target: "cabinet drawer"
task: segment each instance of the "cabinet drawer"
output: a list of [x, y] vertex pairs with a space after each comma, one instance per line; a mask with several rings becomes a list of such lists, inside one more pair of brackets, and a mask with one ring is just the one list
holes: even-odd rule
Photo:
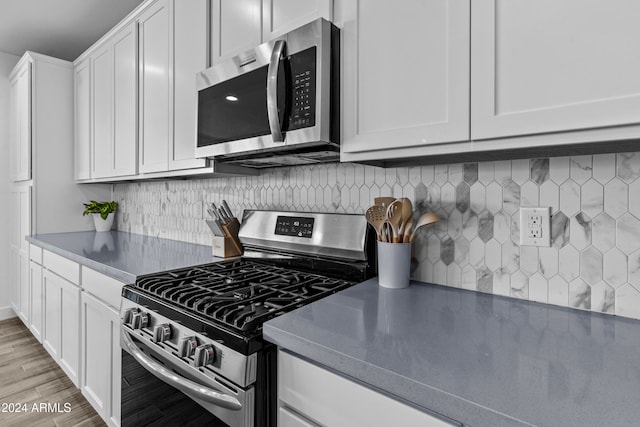
[[[278, 352], [278, 394], [279, 408], [286, 411], [279, 411], [279, 416], [282, 421], [294, 426], [314, 425], [308, 420], [313, 420], [321, 425], [359, 427], [379, 425], [384, 426], [400, 425], [404, 427], [450, 427], [458, 425], [417, 409], [313, 364], [281, 351]], [[300, 414], [296, 419], [291, 418], [291, 413]]]
[[30, 260], [39, 264], [42, 264], [43, 260], [43, 249], [39, 247], [32, 244], [29, 244], [29, 250]]
[[75, 262], [46, 250], [43, 250], [43, 266], [49, 270], [66, 279], [72, 283], [79, 286], [80, 270], [79, 264]]
[[82, 289], [116, 309], [119, 310], [120, 304], [120, 297], [122, 288], [125, 284], [117, 280], [91, 269], [86, 267], [82, 267]]

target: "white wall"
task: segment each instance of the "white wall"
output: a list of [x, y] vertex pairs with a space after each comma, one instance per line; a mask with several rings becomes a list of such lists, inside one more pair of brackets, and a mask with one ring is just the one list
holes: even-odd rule
[[2, 209], [0, 209], [0, 319], [6, 317], [10, 303], [10, 289], [9, 282], [10, 278], [9, 271], [10, 248], [9, 233], [9, 209], [7, 209], [10, 199], [9, 150], [9, 129], [10, 87], [8, 75], [18, 61], [20, 57], [0, 52], [0, 199], [2, 202]]

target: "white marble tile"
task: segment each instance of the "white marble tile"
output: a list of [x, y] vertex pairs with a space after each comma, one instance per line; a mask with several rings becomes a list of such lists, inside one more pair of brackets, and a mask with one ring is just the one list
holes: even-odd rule
[[527, 159], [517, 159], [511, 161], [511, 177], [513, 181], [520, 185], [524, 184], [530, 177], [530, 161]]
[[617, 288], [627, 282], [628, 276], [628, 256], [617, 249], [612, 249], [604, 254], [603, 276], [605, 281], [612, 286]]
[[534, 182], [529, 180], [524, 183], [521, 187], [521, 206], [539, 206], [539, 186]]
[[409, 167], [408, 170], [408, 179], [410, 185], [415, 186], [419, 183], [422, 182], [422, 172], [420, 167], [416, 166], [414, 167]]
[[618, 218], [616, 225], [616, 232], [617, 240], [616, 238], [617, 247], [623, 251], [624, 253], [628, 255], [640, 249], [640, 221], [632, 215], [627, 213]]
[[595, 284], [601, 281], [603, 277], [603, 256], [598, 250], [592, 247], [589, 247], [581, 252], [581, 266], [580, 275], [582, 279], [589, 284]]
[[581, 212], [580, 212], [570, 220], [570, 243], [579, 250], [585, 249], [587, 246], [591, 245], [591, 238], [592, 230], [591, 219]]
[[480, 212], [484, 210], [486, 206], [486, 190], [484, 185], [480, 182], [476, 182], [471, 186], [470, 191], [470, 203], [469, 207], [475, 212]]
[[593, 218], [603, 211], [604, 207], [604, 188], [601, 184], [590, 178], [581, 188], [581, 210], [592, 218]]
[[441, 188], [441, 196], [440, 205], [443, 210], [449, 214], [456, 208], [456, 195], [455, 188], [452, 184], [447, 182]]
[[488, 161], [478, 163], [478, 180], [485, 185], [490, 184], [493, 180], [495, 175], [494, 172], [495, 168], [494, 167], [494, 162]]
[[497, 182], [491, 182], [486, 188], [486, 193], [485, 191], [486, 199], [486, 207], [490, 212], [494, 214], [502, 209], [503, 197], [502, 188]]
[[471, 290], [476, 290], [477, 283], [476, 272], [474, 268], [470, 265], [466, 265], [468, 266], [463, 267], [461, 271], [461, 288]]
[[493, 235], [496, 240], [502, 244], [506, 242], [510, 239], [510, 228], [511, 226], [510, 221], [510, 217], [504, 211], [500, 211], [494, 214], [494, 230]]
[[466, 239], [470, 241], [474, 239], [478, 234], [478, 218], [476, 214], [468, 210], [463, 216], [463, 235]]
[[506, 160], [504, 161], [496, 161], [494, 164], [494, 178], [497, 183], [502, 184], [507, 179], [511, 179], [511, 161]]
[[447, 267], [447, 285], [453, 287], [457, 287], [457, 288], [461, 287], [461, 275], [462, 277], [461, 268], [456, 264], [452, 264]]
[[529, 300], [539, 302], [546, 303], [548, 300], [548, 280], [538, 273], [537, 273], [529, 278]]
[[510, 274], [514, 273], [519, 270], [520, 260], [520, 247], [511, 241], [506, 241], [508, 242], [503, 243], [501, 252], [502, 260], [501, 269]]
[[604, 210], [614, 219], [619, 217], [628, 210], [628, 187], [624, 182], [616, 178], [612, 180], [605, 185], [604, 196]]
[[569, 288], [568, 283], [564, 279], [559, 276], [556, 276], [549, 280], [548, 287], [548, 302], [552, 304], [563, 306], [568, 306], [569, 296]]
[[615, 300], [615, 311], [616, 315], [640, 319], [640, 292], [634, 287], [628, 284], [616, 289]]
[[549, 160], [549, 173], [550, 177], [555, 183], [560, 185], [569, 178], [570, 172], [570, 161], [569, 157], [551, 157]]
[[493, 274], [485, 266], [476, 272], [477, 280], [477, 290], [481, 292], [488, 293], [493, 293]]
[[529, 282], [528, 284], [529, 279], [521, 270], [511, 275], [511, 282], [510, 280], [511, 288], [511, 297], [522, 299], [528, 299], [529, 295]]
[[452, 164], [448, 165], [448, 181], [453, 184], [456, 185], [462, 181], [463, 179], [463, 164], [455, 163], [457, 164]]
[[457, 185], [455, 190], [456, 194], [455, 193], [456, 201], [456, 209], [461, 212], [465, 212], [469, 209], [470, 203], [470, 187], [466, 182], [462, 182]]
[[629, 282], [635, 286], [640, 289], [640, 250], [634, 252], [628, 256], [628, 278]]
[[592, 311], [615, 314], [615, 290], [610, 286], [603, 282], [601, 282], [591, 287], [591, 309]]
[[549, 158], [540, 158], [538, 159], [530, 159], [530, 168], [531, 180], [537, 184], [537, 185], [541, 185], [549, 179]]
[[596, 180], [602, 184], [605, 184], [609, 181], [615, 176], [616, 162], [616, 154], [599, 154], [593, 156], [593, 176]]
[[569, 217], [573, 216], [579, 211], [580, 207], [580, 186], [572, 180], [570, 179], [563, 183], [560, 187], [560, 207], [561, 211], [565, 213]]
[[441, 261], [437, 261], [439, 262], [434, 263], [433, 272], [434, 270], [433, 277], [433, 283], [444, 285], [448, 284], [447, 283], [447, 266]]
[[551, 180], [548, 180], [542, 184], [539, 189], [539, 206], [547, 206], [551, 207], [551, 211], [552, 213], [556, 212], [559, 208], [560, 204], [559, 200], [559, 186]]
[[503, 209], [507, 212], [511, 214], [517, 212], [520, 206], [520, 201], [521, 197], [520, 192], [520, 187], [517, 183], [512, 180], [507, 179], [502, 183], [503, 187]]
[[462, 236], [455, 240], [455, 264], [462, 266], [469, 264], [469, 257], [470, 245], [468, 240]]
[[504, 296], [510, 296], [511, 290], [511, 283], [510, 281], [511, 277], [509, 273], [503, 270], [499, 270], [493, 273], [493, 288], [494, 294]]
[[494, 239], [491, 239], [486, 243], [485, 248], [485, 264], [488, 269], [493, 272], [499, 269], [501, 265], [502, 256], [501, 251], [502, 248], [499, 242]]
[[470, 242], [469, 261], [472, 267], [479, 268], [483, 266], [485, 262], [485, 243], [478, 237], [474, 239]]
[[580, 275], [580, 252], [571, 245], [568, 245], [559, 250], [559, 261], [558, 270], [560, 276], [568, 282], [572, 281]]
[[439, 185], [442, 185], [448, 181], [448, 167], [447, 165], [437, 164], [438, 165], [434, 165], [434, 182]]
[[604, 252], [610, 249], [615, 245], [616, 229], [616, 225], [615, 220], [606, 213], [602, 213], [595, 218], [592, 222], [592, 245], [602, 252]]
[[584, 309], [589, 310], [591, 309], [591, 287], [581, 279], [574, 279], [569, 285], [569, 304], [571, 307]]
[[583, 156], [572, 156], [570, 159], [570, 178], [579, 184], [582, 184], [592, 177], [592, 173], [593, 165], [592, 163], [593, 159], [591, 155], [587, 155]]
[[434, 165], [425, 165], [420, 167], [422, 179], [422, 182], [428, 185], [434, 182], [435, 173], [435, 169]]
[[551, 247], [542, 247], [538, 249], [539, 253], [539, 270], [542, 275], [547, 279], [549, 279], [557, 274], [559, 270], [559, 252], [557, 248]]
[[640, 218], [640, 178], [629, 185], [629, 204], [628, 209], [636, 218]]
[[439, 238], [434, 234], [430, 234], [427, 239], [427, 256], [430, 261], [434, 263], [440, 259], [441, 247], [441, 242]]
[[616, 165], [617, 163], [617, 176], [624, 181], [629, 183], [640, 177], [640, 153], [636, 152], [631, 153], [621, 153], [617, 154]]
[[530, 246], [520, 246], [520, 269], [528, 275], [532, 275], [538, 271], [539, 260], [538, 253], [538, 247]]

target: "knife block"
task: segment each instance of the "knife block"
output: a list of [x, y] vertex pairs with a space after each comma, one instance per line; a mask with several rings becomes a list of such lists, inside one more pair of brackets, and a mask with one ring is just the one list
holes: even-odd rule
[[227, 236], [213, 236], [212, 243], [212, 255], [218, 257], [227, 258], [232, 257], [236, 257], [242, 255], [242, 250], [240, 245], [236, 238]]

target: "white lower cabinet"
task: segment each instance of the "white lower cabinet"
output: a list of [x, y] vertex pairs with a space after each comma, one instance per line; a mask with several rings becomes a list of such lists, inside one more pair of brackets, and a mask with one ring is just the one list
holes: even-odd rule
[[390, 426], [417, 427], [449, 427], [458, 425], [412, 407], [285, 352], [279, 350], [278, 361], [278, 426], [283, 427], [312, 427], [316, 426], [349, 427]]
[[86, 292], [82, 292], [81, 308], [82, 314], [82, 353], [81, 358], [83, 369], [80, 383], [80, 387], [83, 394], [102, 418], [110, 425], [116, 426], [120, 425], [120, 393], [121, 359], [119, 337], [119, 312]]
[[30, 282], [31, 312], [29, 328], [31, 332], [38, 341], [42, 344], [43, 318], [44, 313], [43, 308], [44, 295], [43, 290], [43, 271], [42, 266], [31, 259], [29, 266], [30, 276], [29, 284]]
[[64, 371], [74, 384], [78, 385], [80, 362], [79, 358], [80, 344], [80, 287], [66, 280], [46, 268], [43, 272], [44, 310], [44, 325], [43, 344], [45, 348]]

